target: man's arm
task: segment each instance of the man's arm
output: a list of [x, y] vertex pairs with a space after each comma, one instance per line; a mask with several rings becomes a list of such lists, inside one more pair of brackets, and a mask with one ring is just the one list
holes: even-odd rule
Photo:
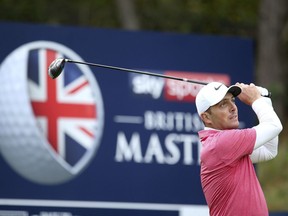
[[248, 105], [251, 105], [259, 120], [259, 124], [254, 127], [256, 131], [256, 139], [253, 154], [252, 152], [251, 158], [253, 162], [257, 162], [267, 160], [274, 158], [277, 154], [278, 142], [278, 135], [282, 129], [282, 125], [279, 119], [272, 106], [271, 98], [262, 97], [257, 87], [253, 84], [248, 85], [242, 84], [237, 84], [242, 88], [242, 93], [238, 97], [241, 101]]
[[277, 156], [278, 150], [278, 135], [282, 129], [282, 125], [279, 119], [272, 106], [271, 98], [262, 98], [255, 101], [252, 105], [252, 107], [257, 116], [259, 120], [259, 124], [254, 127], [256, 131], [256, 140], [253, 153], [250, 156], [253, 163], [270, 160]]
[[251, 159], [253, 163], [261, 162], [270, 160], [276, 157], [278, 153], [278, 136], [276, 137], [253, 151], [254, 152], [250, 155], [250, 159]]

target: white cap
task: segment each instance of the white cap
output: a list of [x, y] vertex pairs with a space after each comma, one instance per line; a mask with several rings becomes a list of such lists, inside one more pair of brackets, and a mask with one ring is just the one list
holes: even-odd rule
[[217, 82], [211, 82], [202, 88], [197, 95], [195, 100], [197, 111], [199, 115], [207, 110], [212, 106], [215, 105], [221, 101], [229, 91], [234, 97], [238, 96], [241, 92], [241, 88], [235, 85], [230, 86], [229, 88], [224, 85], [223, 83]]

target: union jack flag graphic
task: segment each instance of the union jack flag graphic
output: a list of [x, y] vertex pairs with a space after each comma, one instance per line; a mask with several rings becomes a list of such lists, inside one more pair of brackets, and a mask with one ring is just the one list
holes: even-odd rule
[[54, 80], [49, 77], [47, 71], [49, 66], [53, 60], [60, 57], [64, 57], [61, 53], [51, 49], [45, 48], [30, 50], [28, 55], [27, 66], [28, 84], [30, 97], [33, 110], [40, 128], [49, 141], [50, 147], [55, 154], [61, 157], [72, 167], [76, 165], [87, 152], [93, 148], [97, 134], [97, 105], [95, 101], [95, 97], [88, 79], [78, 66], [71, 64], [66, 64], [65, 69], [67, 72], [62, 74], [59, 78]]

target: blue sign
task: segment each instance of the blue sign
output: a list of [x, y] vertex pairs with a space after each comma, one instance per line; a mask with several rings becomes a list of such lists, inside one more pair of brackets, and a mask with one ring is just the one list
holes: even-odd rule
[[[8, 23], [1, 23], [0, 80], [0, 174], [1, 178], [0, 215], [33, 215], [136, 215], [207, 215], [208, 211], [200, 182], [200, 166], [199, 155], [201, 148], [197, 132], [203, 128], [195, 107], [195, 96], [202, 86], [174, 80], [71, 63], [67, 62], [63, 72], [56, 80], [48, 77], [47, 68], [55, 58], [65, 58], [147, 71], [172, 76], [183, 77], [205, 82], [220, 81], [228, 85], [238, 82], [251, 83], [253, 71], [253, 45], [251, 40], [241, 38], [176, 34], [172, 33], [134, 32], [106, 29], [66, 27]], [[252, 112], [246, 107], [239, 104], [241, 126], [251, 126], [254, 121]]]

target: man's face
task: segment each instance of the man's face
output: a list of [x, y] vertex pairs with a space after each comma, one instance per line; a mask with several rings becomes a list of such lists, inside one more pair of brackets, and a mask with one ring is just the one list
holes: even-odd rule
[[204, 113], [205, 117], [202, 117], [203, 120], [206, 126], [209, 127], [216, 129], [222, 130], [227, 129], [237, 129], [239, 125], [238, 116], [238, 110], [236, 105], [235, 104], [235, 99], [234, 97], [231, 93], [227, 93], [223, 99], [218, 103], [215, 105], [211, 107], [205, 112]]

